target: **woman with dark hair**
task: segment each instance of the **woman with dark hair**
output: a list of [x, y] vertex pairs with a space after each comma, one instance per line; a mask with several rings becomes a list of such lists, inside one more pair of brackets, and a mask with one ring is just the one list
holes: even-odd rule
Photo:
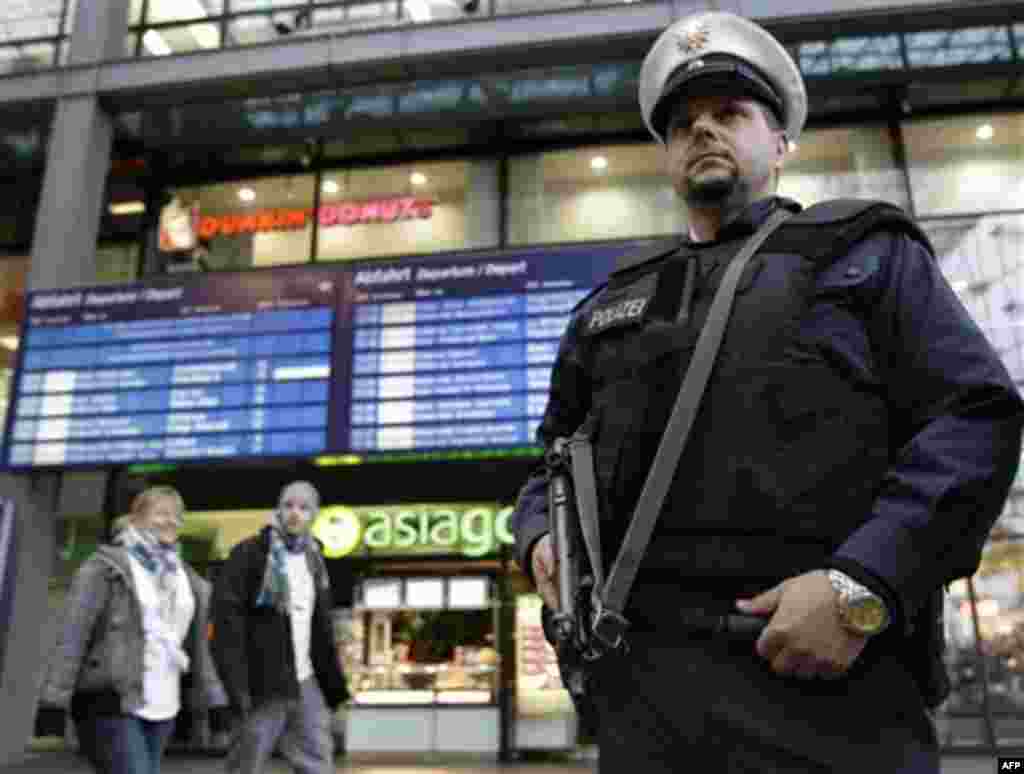
[[159, 774], [162, 756], [181, 706], [208, 707], [216, 692], [217, 678], [204, 643], [207, 632], [208, 594], [202, 594], [202, 579], [178, 557], [178, 533], [184, 522], [184, 504], [177, 490], [162, 485], [145, 490], [136, 497], [127, 518], [119, 519], [111, 545], [102, 545], [76, 572], [68, 598], [63, 626], [54, 659], [42, 693], [41, 703], [71, 711], [82, 752], [99, 774]]

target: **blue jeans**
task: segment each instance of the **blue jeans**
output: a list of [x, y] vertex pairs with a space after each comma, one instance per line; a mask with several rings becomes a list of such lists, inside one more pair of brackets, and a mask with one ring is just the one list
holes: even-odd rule
[[82, 752], [99, 774], [159, 774], [162, 755], [174, 729], [175, 720], [151, 721], [136, 716], [122, 714], [118, 715], [100, 715], [79, 718], [75, 723]]

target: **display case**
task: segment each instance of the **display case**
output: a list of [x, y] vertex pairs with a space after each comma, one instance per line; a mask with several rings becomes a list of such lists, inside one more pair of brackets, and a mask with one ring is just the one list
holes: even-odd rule
[[353, 698], [348, 713], [348, 749], [354, 751], [442, 751], [497, 752], [500, 734], [500, 721], [497, 703], [500, 683], [499, 657], [497, 648], [498, 618], [491, 578], [485, 576], [389, 577], [366, 579], [357, 589], [350, 627], [342, 655]]
[[562, 683], [555, 652], [544, 636], [541, 621], [542, 600], [537, 594], [521, 594], [516, 597], [516, 711], [514, 743], [517, 749], [569, 749], [575, 746], [577, 738], [577, 719], [570, 695]]

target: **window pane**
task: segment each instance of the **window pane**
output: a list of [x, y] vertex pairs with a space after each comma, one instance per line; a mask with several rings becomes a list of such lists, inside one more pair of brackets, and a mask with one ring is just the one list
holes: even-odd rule
[[852, 197], [880, 199], [905, 207], [909, 200], [904, 174], [896, 166], [888, 131], [885, 127], [853, 127], [804, 132], [796, 150], [787, 158], [780, 181], [779, 194], [796, 200], [805, 206], [833, 198]]
[[5, 0], [0, 6], [0, 42], [46, 37], [53, 37], [58, 35], [64, 0]]
[[125, 36], [124, 47], [124, 57], [134, 57], [136, 52], [136, 48], [139, 36], [135, 33], [131, 33]]
[[293, 8], [307, 4], [305, 0], [231, 0], [231, 13], [265, 10], [272, 10], [282, 8]]
[[130, 0], [129, 17], [129, 24], [133, 26], [141, 23], [142, 10], [143, 0]]
[[514, 244], [534, 244], [628, 238], [680, 232], [686, 226], [683, 211], [664, 169], [663, 151], [660, 145], [648, 144], [601, 146], [513, 158], [509, 165], [509, 243]]
[[325, 172], [320, 223], [318, 261], [347, 260], [377, 256], [418, 254], [496, 246], [499, 240], [499, 201], [497, 163], [493, 161], [466, 162], [454, 161]]
[[96, 259], [96, 284], [114, 284], [132, 282], [138, 277], [139, 249], [138, 243], [124, 243], [122, 244], [101, 245], [97, 250]]
[[[982, 710], [983, 680], [987, 675], [989, 707], [992, 713], [998, 743], [1019, 744], [1024, 735], [1020, 719], [1024, 703], [1024, 601], [1021, 569], [1024, 565], [1024, 544], [1016, 539], [989, 540], [980, 569], [974, 580], [978, 629], [980, 633], [984, 671], [980, 668], [970, 603], [966, 582], [961, 580], [952, 585], [947, 604], [947, 650], [955, 689], [946, 707], [951, 715]], [[971, 731], [965, 727], [953, 743], [960, 742]]]
[[915, 205], [919, 215], [967, 213], [1024, 208], [1024, 113], [994, 116], [971, 116], [910, 122], [904, 127], [907, 149], [907, 156]]
[[920, 224], [931, 239], [944, 274], [973, 318], [982, 328], [1013, 377], [1020, 383], [1024, 383], [1024, 215], [987, 215], [967, 218], [920, 219]]
[[911, 67], [939, 67], [983, 63], [1011, 61], [1012, 55], [1008, 26], [925, 31], [905, 34], [908, 60]]
[[[312, 31], [316, 33], [332, 33], [360, 29], [369, 29], [394, 25], [399, 23], [398, 2], [355, 2], [342, 6], [314, 10]], [[442, 3], [434, 10], [427, 10], [424, 18], [423, 6], [433, 0], [414, 0], [412, 8], [417, 16], [413, 17], [409, 8], [405, 8], [403, 22], [422, 20], [453, 18], [455, 14], [451, 13], [455, 0], [450, 5]]]
[[215, 23], [201, 23], [168, 28], [150, 29], [143, 34], [142, 56], [160, 56], [204, 50], [217, 49], [220, 45], [220, 26]]
[[28, 44], [0, 47], [0, 74], [16, 74], [54, 67], [55, 63], [55, 45], [50, 43], [34, 43]]
[[149, 0], [147, 23], [157, 23], [193, 19], [199, 19], [223, 13], [223, 0]]
[[428, 23], [456, 19], [471, 16], [480, 10], [481, 0], [404, 0], [402, 11], [403, 22], [420, 23]]
[[850, 72], [896, 69], [903, 67], [900, 51], [900, 41], [897, 35], [843, 38], [833, 40], [802, 43], [794, 47], [792, 52], [805, 76], [819, 76]]
[[225, 46], [241, 46], [276, 41], [282, 36], [275, 27], [275, 23], [284, 23], [283, 21], [275, 22], [275, 16], [267, 15], [251, 15], [236, 18], [230, 21]]
[[[530, 14], [557, 9], [564, 9], [578, 7], [585, 4], [582, 0], [493, 0], [495, 14]], [[482, 2], [489, 2], [492, 0], [482, 0]]]
[[314, 177], [308, 175], [269, 178], [180, 189], [176, 192], [185, 210], [195, 206], [202, 257], [211, 269], [242, 269], [254, 267], [308, 262], [311, 252], [312, 216]]

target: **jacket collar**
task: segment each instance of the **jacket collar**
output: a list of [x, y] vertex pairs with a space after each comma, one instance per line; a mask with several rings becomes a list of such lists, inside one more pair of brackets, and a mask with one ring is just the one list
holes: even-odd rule
[[[317, 555], [318, 542], [315, 538], [311, 538], [309, 546], [305, 553], [307, 564], [315, 581], [320, 580], [321, 564], [318, 560]], [[269, 554], [271, 541], [271, 527], [268, 525], [262, 528], [259, 534], [261, 550], [265, 558]]]
[[795, 213], [802, 211], [802, 206], [793, 200], [784, 197], [774, 196], [753, 203], [741, 211], [723, 226], [716, 241], [695, 243], [687, 237], [674, 237], [657, 241], [619, 260], [619, 267], [611, 273], [612, 277], [628, 272], [638, 267], [664, 257], [682, 249], [696, 251], [752, 235], [766, 218], [779, 207], [783, 207]]
[[715, 240], [704, 242], [695, 242], [687, 236], [682, 242], [688, 248], [700, 249], [747, 237], [755, 233], [764, 221], [777, 209], [781, 207], [796, 213], [802, 211], [802, 206], [793, 200], [779, 196], [774, 196], [751, 203], [747, 208], [740, 211], [722, 225]]
[[[127, 551], [120, 546], [104, 544], [98, 548], [96, 554], [99, 559], [126, 578], [126, 581], [133, 590], [135, 589], [134, 575], [131, 570], [130, 557]], [[180, 564], [186, 575], [194, 594], [197, 589], [196, 579], [199, 577], [187, 562], [181, 560]]]

